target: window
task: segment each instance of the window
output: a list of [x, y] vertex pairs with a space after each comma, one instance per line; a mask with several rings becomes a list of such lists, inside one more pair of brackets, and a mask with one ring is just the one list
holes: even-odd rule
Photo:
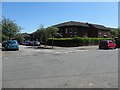
[[66, 33], [68, 33], [68, 30], [66, 28]]
[[61, 29], [59, 33], [62, 34], [62, 30]]
[[72, 33], [72, 30], [70, 28], [69, 32]]
[[77, 30], [75, 30], [75, 33], [77, 33]]

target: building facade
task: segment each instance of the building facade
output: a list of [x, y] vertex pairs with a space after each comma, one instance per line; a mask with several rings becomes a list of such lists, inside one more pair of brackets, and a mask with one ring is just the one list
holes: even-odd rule
[[85, 37], [100, 38], [107, 37], [111, 37], [110, 33], [110, 29], [102, 25], [93, 24], [80, 22], [70, 21], [71, 22], [66, 22], [55, 25], [52, 26], [59, 28], [59, 31], [58, 31], [61, 35], [63, 38], [75, 37], [76, 36], [81, 37]]

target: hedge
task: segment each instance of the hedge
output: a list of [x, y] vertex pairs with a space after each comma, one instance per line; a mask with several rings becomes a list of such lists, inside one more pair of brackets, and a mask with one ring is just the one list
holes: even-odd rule
[[[112, 40], [112, 38], [85, 38], [79, 37], [76, 37], [72, 38], [53, 38], [53, 41], [55, 46], [81, 46], [94, 45], [98, 45], [101, 40]], [[49, 38], [47, 44], [51, 45], [52, 39], [52, 38]]]

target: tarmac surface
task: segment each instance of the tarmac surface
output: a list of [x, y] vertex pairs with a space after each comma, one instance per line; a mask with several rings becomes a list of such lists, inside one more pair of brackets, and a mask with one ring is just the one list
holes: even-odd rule
[[2, 87], [5, 88], [118, 88], [118, 49], [106, 50], [100, 50], [99, 51], [98, 46], [93, 46], [73, 47], [68, 47], [70, 48], [62, 47], [55, 47], [51, 50], [51, 46], [47, 46], [47, 48], [40, 48], [32, 47], [20, 46], [20, 50], [18, 51], [3, 51], [2, 54]]

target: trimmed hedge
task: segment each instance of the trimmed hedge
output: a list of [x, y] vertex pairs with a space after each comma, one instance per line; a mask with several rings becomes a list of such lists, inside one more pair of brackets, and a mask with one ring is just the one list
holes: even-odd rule
[[[64, 47], [68, 46], [66, 47], [71, 46], [69, 47], [74, 46], [81, 46], [94, 45], [98, 45], [101, 40], [113, 40], [110, 38], [85, 38], [79, 37], [75, 37], [73, 38], [53, 38], [54, 45], [57, 46], [66, 46]], [[52, 38], [49, 38], [47, 44], [50, 45], [51, 45], [52, 41]]]

